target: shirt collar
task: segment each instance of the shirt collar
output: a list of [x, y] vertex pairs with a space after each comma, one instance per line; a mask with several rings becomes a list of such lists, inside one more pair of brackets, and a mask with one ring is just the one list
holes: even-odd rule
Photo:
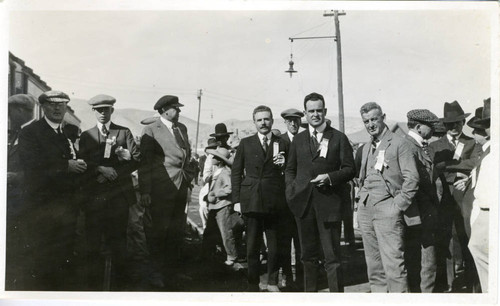
[[[452, 143], [453, 141], [452, 136], [447, 133], [446, 136], [449, 142]], [[455, 136], [456, 141], [457, 140], [461, 137], [462, 133], [458, 134], [460, 135]]]
[[21, 125], [20, 129], [21, 129], [27, 126], [36, 120], [34, 117], [32, 120], [31, 118], [31, 120], [27, 122], [22, 125]]
[[269, 134], [263, 135], [264, 134], [258, 133], [258, 135], [259, 139], [262, 144], [263, 140], [262, 142], [263, 136], [266, 136], [268, 142], [270, 140], [272, 136], [272, 132], [267, 133]]
[[487, 141], [482, 147], [483, 152], [485, 152], [490, 146], [490, 141]]
[[[100, 132], [101, 130], [102, 132], [102, 128], [103, 124], [99, 122], [97, 122], [97, 126]], [[111, 121], [109, 121], [105, 124], [103, 125], [106, 126], [107, 129], [109, 132], [110, 128]]]
[[287, 132], [288, 136], [291, 142], [292, 140], [293, 142], [294, 135], [288, 131]]
[[319, 126], [320, 127], [315, 128], [310, 125], [309, 126], [309, 131], [312, 136], [315, 129], [316, 130], [318, 134], [322, 134], [326, 128], [327, 125], [326, 122], [322, 122], [324, 123]]
[[408, 133], [408, 135], [415, 139], [420, 146], [421, 147], [423, 147], [423, 143], [424, 139], [418, 134], [411, 130]]
[[59, 128], [61, 124], [59, 123], [57, 123], [53, 122], [46, 117], [44, 117], [44, 118], [49, 125], [52, 129], [57, 130]]
[[161, 116], [160, 115], [160, 119], [165, 126], [166, 124], [167, 128], [168, 128], [172, 130], [173, 128], [173, 122], [170, 121]]

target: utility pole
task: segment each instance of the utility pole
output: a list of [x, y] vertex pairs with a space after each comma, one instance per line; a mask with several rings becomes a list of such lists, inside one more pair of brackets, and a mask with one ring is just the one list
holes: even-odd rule
[[199, 131], [200, 117], [201, 107], [201, 103], [202, 89], [199, 89], [198, 92], [197, 96], [199, 103], [198, 114], [197, 123], [196, 136], [195, 149], [195, 153], [197, 153], [198, 141]]
[[343, 133], [345, 133], [344, 122], [344, 118], [343, 95], [343, 90], [342, 67], [341, 42], [339, 18], [337, 16], [346, 15], [345, 11], [339, 13], [336, 9], [333, 13], [324, 13], [323, 16], [328, 17], [334, 16], [335, 30], [335, 37], [337, 52], [337, 83], [338, 93], [339, 115], [339, 130]]

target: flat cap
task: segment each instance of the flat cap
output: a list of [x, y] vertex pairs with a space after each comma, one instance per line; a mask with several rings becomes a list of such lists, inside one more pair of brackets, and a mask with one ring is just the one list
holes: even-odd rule
[[285, 119], [288, 117], [293, 117], [300, 118], [304, 116], [303, 112], [300, 111], [296, 109], [292, 108], [285, 110], [281, 113], [281, 116]]
[[431, 126], [435, 125], [439, 122], [439, 118], [433, 113], [426, 109], [413, 109], [415, 110], [410, 110], [407, 114], [408, 121], [413, 121]]
[[8, 99], [8, 105], [11, 106], [18, 106], [29, 110], [33, 109], [36, 103], [36, 99], [32, 95], [24, 94], [15, 94], [17, 95], [10, 96]]
[[108, 95], [103, 94], [99, 94], [91, 98], [88, 102], [88, 104], [92, 106], [93, 108], [112, 107], [116, 101], [116, 99], [115, 98]]
[[51, 90], [43, 93], [39, 96], [38, 101], [42, 104], [46, 102], [53, 102], [60, 103], [69, 102], [70, 100], [69, 96], [65, 93], [60, 91]]
[[167, 95], [165, 95], [158, 100], [154, 106], [154, 110], [162, 110], [167, 108], [176, 107], [180, 107], [184, 106], [183, 104], [179, 103], [179, 100], [177, 96]]

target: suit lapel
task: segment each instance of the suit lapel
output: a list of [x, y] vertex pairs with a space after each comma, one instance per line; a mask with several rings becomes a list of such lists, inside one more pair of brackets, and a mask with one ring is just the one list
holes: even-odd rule
[[66, 139], [66, 142], [63, 142], [63, 137], [59, 136], [46, 121], [44, 118], [40, 120], [40, 123], [43, 129], [44, 129], [44, 133], [50, 141], [56, 145], [62, 152], [62, 153], [66, 154], [70, 153], [69, 142], [67, 142], [67, 140], [65, 136], [64, 135], [64, 139]]
[[368, 157], [369, 155], [369, 151], [371, 148], [371, 144], [372, 143], [368, 142], [364, 144], [362, 148], [362, 161], [359, 178], [362, 180], [363, 180], [366, 175], [366, 170]]
[[118, 138], [119, 130], [118, 130], [116, 125], [111, 122], [110, 125], [109, 133], [107, 138], [112, 139], [114, 136], [116, 140]]
[[266, 157], [266, 156], [262, 147], [262, 144], [260, 140], [261, 139], [261, 135], [258, 133], [256, 133], [253, 137], [252, 141], [255, 143], [251, 146], [255, 147], [257, 152], [258, 152], [257, 156], [263, 161], [265, 161]]

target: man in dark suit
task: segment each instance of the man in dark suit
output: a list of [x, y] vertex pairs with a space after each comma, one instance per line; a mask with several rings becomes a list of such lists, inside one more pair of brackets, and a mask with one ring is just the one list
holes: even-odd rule
[[23, 249], [25, 245], [23, 232], [24, 226], [23, 222], [19, 219], [22, 215], [23, 204], [22, 199], [22, 185], [24, 178], [23, 166], [19, 154], [19, 134], [22, 128], [28, 125], [34, 121], [33, 112], [36, 102], [33, 96], [25, 94], [16, 94], [8, 98], [8, 115], [9, 119], [8, 142], [7, 177], [7, 210], [6, 253], [5, 286], [6, 290], [13, 290], [22, 288], [23, 284], [22, 278], [23, 274], [18, 272], [25, 268], [26, 264], [23, 253]]
[[[465, 120], [470, 114], [465, 113], [457, 101], [444, 104], [444, 116], [442, 120], [447, 131], [446, 135], [430, 144], [430, 150], [435, 164], [433, 177], [437, 180], [438, 191], [440, 198], [440, 204], [438, 210], [439, 215], [438, 246], [438, 271], [436, 285], [438, 291], [451, 291], [457, 268], [463, 268], [462, 261], [464, 261], [466, 273], [472, 273], [473, 259], [467, 247], [468, 239], [460, 206], [463, 196], [463, 192], [456, 190], [453, 185], [455, 181], [468, 176], [479, 160], [481, 153], [481, 146], [475, 144], [474, 139], [466, 135], [462, 131]], [[467, 286], [471, 291], [473, 277], [467, 277]], [[461, 249], [459, 253], [456, 248]]]
[[360, 189], [358, 195], [358, 216], [359, 226], [361, 230], [369, 280], [372, 292], [408, 292], [407, 273], [404, 261], [404, 231], [405, 225], [410, 226], [420, 223], [420, 217], [417, 206], [411, 204], [418, 189], [419, 175], [416, 164], [415, 154], [408, 142], [401, 137], [391, 132], [385, 123], [385, 115], [379, 105], [373, 101], [363, 105], [360, 110], [361, 116], [366, 129], [373, 140], [364, 145], [362, 150], [362, 161], [359, 178]]
[[236, 153], [232, 168], [232, 197], [234, 205], [241, 206], [241, 213], [247, 217], [247, 251], [249, 291], [259, 291], [259, 270], [260, 266], [259, 253], [262, 242], [262, 233], [265, 232], [268, 250], [268, 260], [267, 264], [268, 280], [267, 291], [279, 291], [278, 285], [278, 241], [280, 216], [285, 208], [285, 187], [283, 175], [285, 144], [280, 138], [272, 134], [273, 117], [271, 109], [266, 106], [259, 106], [253, 110], [253, 120], [257, 130], [255, 135], [242, 139]]
[[71, 143], [64, 134], [61, 125], [70, 99], [65, 93], [58, 91], [49, 91], [44, 93], [38, 98], [45, 115], [42, 119], [34, 122], [22, 129], [19, 135], [19, 154], [23, 162], [24, 178], [25, 207], [22, 218], [27, 225], [27, 234], [29, 238], [29, 244], [28, 255], [33, 263], [30, 281], [23, 289], [28, 290], [66, 290], [75, 289], [70, 285], [75, 283], [73, 264], [73, 248], [76, 220], [78, 208], [73, 202], [73, 197], [76, 190], [75, 181], [76, 175], [84, 172], [88, 165], [82, 160], [77, 160]]
[[83, 132], [80, 137], [80, 156], [88, 163], [82, 188], [85, 198], [83, 209], [85, 213], [85, 225], [88, 251], [87, 255], [88, 285], [90, 290], [103, 290], [103, 281], [105, 261], [101, 253], [101, 241], [104, 236], [105, 246], [111, 252], [112, 272], [111, 289], [120, 287], [120, 283], [124, 278], [128, 217], [129, 206], [133, 205], [136, 201], [136, 197], [132, 182], [131, 173], [137, 169], [139, 161], [139, 152], [131, 132], [128, 128], [117, 125], [111, 121], [111, 116], [114, 110], [113, 106], [117, 99], [107, 95], [101, 94], [91, 98], [88, 102], [92, 109], [97, 121], [96, 126]]
[[407, 226], [405, 232], [405, 263], [408, 273], [408, 284], [410, 292], [417, 292], [432, 293], [434, 289], [436, 274], [436, 259], [435, 240], [437, 220], [437, 211], [438, 201], [435, 184], [432, 178], [433, 165], [428, 146], [428, 141], [432, 136], [434, 130], [434, 126], [439, 122], [439, 118], [427, 109], [415, 109], [407, 113], [409, 133], [405, 136], [415, 152], [417, 168], [420, 177], [418, 191], [413, 199], [412, 204], [417, 206], [420, 214], [421, 222], [417, 222], [411, 226]]
[[289, 151], [286, 172], [286, 196], [289, 207], [296, 219], [300, 237], [302, 262], [304, 266], [305, 291], [309, 292], [319, 290], [317, 284], [320, 255], [320, 248], [322, 248], [324, 257], [324, 264], [327, 275], [330, 292], [343, 292], [343, 285], [341, 269], [340, 239], [341, 233], [342, 206], [343, 200], [342, 195], [344, 185], [355, 176], [355, 169], [352, 148], [346, 136], [342, 133], [327, 125], [325, 121], [326, 111], [324, 97], [316, 93], [311, 93], [304, 98], [304, 113], [309, 124], [308, 129], [295, 136]]
[[[297, 226], [293, 214], [288, 207], [284, 212], [283, 218], [284, 220], [283, 236], [282, 243], [280, 247], [280, 266], [282, 267], [286, 282], [283, 287], [288, 287], [287, 290], [294, 290], [303, 291], [303, 267], [300, 259], [301, 251]], [[280, 135], [286, 146], [286, 153], [288, 152], [293, 138], [299, 133], [301, 122], [301, 118], [305, 115], [300, 111], [294, 108], [285, 110], [281, 113], [281, 117], [284, 119], [287, 129], [286, 133]], [[296, 277], [294, 282], [291, 263], [291, 247], [292, 239], [295, 250], [295, 265]], [[288, 156], [285, 154], [285, 160], [288, 160]]]
[[169, 281], [175, 290], [176, 277], [182, 274], [178, 269], [182, 269], [181, 250], [186, 222], [185, 207], [186, 209], [188, 187], [194, 175], [194, 169], [190, 168], [191, 149], [189, 143], [186, 125], [178, 122], [181, 104], [176, 96], [167, 95], [160, 98], [153, 108], [160, 113], [160, 117], [154, 122], [146, 126], [143, 131], [141, 141], [141, 165], [139, 169], [139, 182], [141, 194], [141, 202], [151, 214], [151, 226], [145, 229], [146, 236], [154, 266], [154, 271], [150, 276], [150, 281], [156, 286], [163, 287], [164, 281], [162, 273], [168, 272]]

